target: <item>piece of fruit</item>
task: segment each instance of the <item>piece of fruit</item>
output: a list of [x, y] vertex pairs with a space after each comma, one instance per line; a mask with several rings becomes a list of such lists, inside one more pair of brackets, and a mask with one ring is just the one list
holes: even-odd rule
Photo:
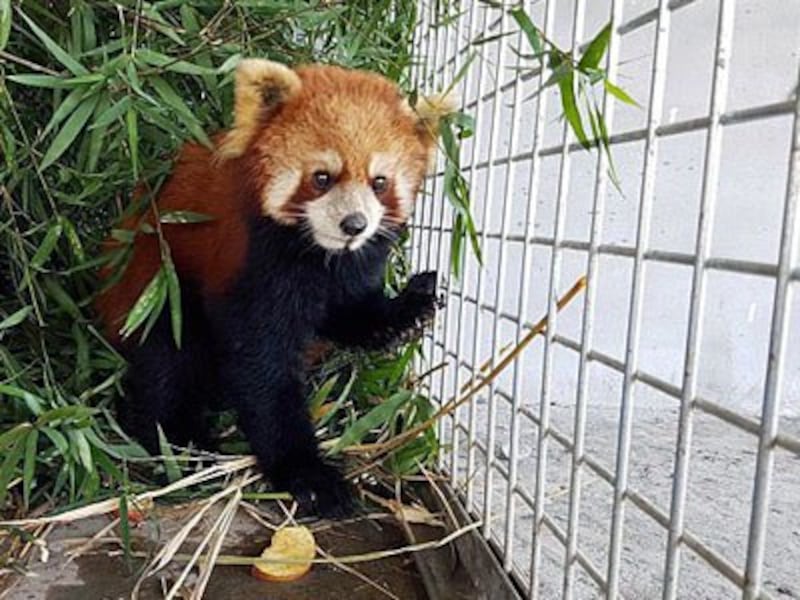
[[[150, 497], [144, 500], [133, 502], [130, 498], [128, 504], [128, 520], [130, 524], [135, 526], [138, 525], [146, 520], [147, 516], [154, 508], [154, 502]], [[120, 518], [120, 512], [118, 508], [112, 510], [110, 514], [114, 518]]]
[[[251, 571], [253, 576], [265, 581], [282, 582], [294, 581], [307, 573], [310, 569], [316, 553], [316, 546], [314, 538], [309, 529], [303, 526], [291, 526], [280, 529], [273, 534], [270, 546], [265, 549], [261, 556], [266, 561], [254, 564]], [[286, 560], [291, 562], [280, 562]]]

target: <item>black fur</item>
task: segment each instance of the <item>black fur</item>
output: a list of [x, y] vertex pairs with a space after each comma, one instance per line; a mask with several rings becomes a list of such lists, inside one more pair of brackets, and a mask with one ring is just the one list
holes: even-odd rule
[[184, 312], [182, 350], [175, 349], [166, 313], [142, 345], [129, 348], [131, 395], [120, 409], [123, 426], [153, 452], [158, 448], [155, 424], [160, 423], [168, 438], [174, 443], [205, 442], [204, 409], [220, 399], [237, 410], [239, 423], [263, 469], [277, 489], [288, 490], [301, 504], [327, 516], [340, 516], [350, 511], [350, 495], [338, 470], [321, 459], [307, 411], [303, 355], [307, 344], [316, 337], [326, 337], [337, 343], [371, 349], [385, 348], [408, 337], [432, 317], [435, 306], [436, 273], [417, 274], [399, 296], [391, 300], [383, 295], [383, 275], [391, 241], [378, 236], [356, 253], [327, 254], [297, 228], [282, 226], [266, 218], [252, 221], [247, 261], [235, 285], [224, 297], [204, 298], [194, 291], [196, 282], [182, 281]]

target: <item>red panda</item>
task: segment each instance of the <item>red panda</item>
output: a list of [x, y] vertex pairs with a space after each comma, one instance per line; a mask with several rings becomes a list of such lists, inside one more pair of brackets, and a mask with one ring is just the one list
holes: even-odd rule
[[[215, 138], [213, 151], [192, 142], [183, 147], [172, 172], [156, 196], [155, 210], [121, 224], [135, 233], [131, 258], [120, 279], [99, 294], [95, 305], [108, 335], [129, 361], [126, 395], [118, 407], [121, 425], [151, 451], [158, 450], [157, 423], [174, 443], [205, 442], [204, 408], [221, 400], [237, 411], [239, 423], [261, 467], [277, 488], [289, 490], [300, 503], [328, 517], [344, 514], [351, 508], [351, 497], [338, 470], [321, 459], [305, 403], [303, 353], [319, 337], [339, 344], [378, 349], [391, 344], [432, 317], [436, 302], [436, 273], [417, 274], [395, 299], [384, 296], [382, 279], [390, 247], [412, 212], [414, 201], [435, 152], [439, 119], [451, 109], [443, 99], [421, 99], [413, 109], [394, 83], [377, 74], [331, 66], [311, 65], [294, 69], [266, 60], [250, 59], [240, 62], [235, 75], [235, 110], [233, 127]], [[175, 347], [166, 310], [144, 341], [122, 340], [118, 333], [129, 310], [162, 265], [158, 236], [141, 230], [142, 221], [154, 224], [155, 215], [178, 210], [205, 214], [207, 222], [160, 225], [181, 282], [183, 318], [181, 348]], [[108, 250], [119, 245], [109, 239]]]

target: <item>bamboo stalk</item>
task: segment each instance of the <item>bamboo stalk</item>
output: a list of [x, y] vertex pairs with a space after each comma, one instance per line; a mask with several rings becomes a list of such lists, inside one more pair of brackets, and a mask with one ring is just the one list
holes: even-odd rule
[[[426, 430], [444, 416], [450, 414], [456, 409], [470, 400], [480, 391], [489, 385], [501, 372], [505, 370], [534, 339], [546, 330], [549, 319], [544, 315], [513, 349], [494, 366], [489, 371], [486, 377], [480, 378], [474, 376], [465, 385], [466, 389], [462, 389], [460, 397], [455, 396], [441, 407], [434, 415], [422, 423], [393, 437], [385, 442], [369, 444], [361, 444], [356, 447], [359, 452], [373, 452], [372, 458], [385, 454], [407, 442]], [[557, 310], [561, 310], [569, 304], [586, 286], [586, 276], [582, 276], [573, 285], [556, 303]]]
[[[440, 539], [422, 543], [408, 545], [397, 548], [376, 551], [360, 554], [339, 556], [327, 558], [314, 558], [310, 562], [317, 564], [354, 564], [384, 559], [410, 553], [440, 548], [470, 532], [482, 526], [482, 521], [476, 521], [461, 528]], [[284, 557], [272, 559], [254, 556], [225, 555], [221, 554], [214, 559], [214, 565], [235, 566], [249, 566], [259, 563], [306, 564], [310, 561]], [[181, 562], [188, 562], [194, 557], [188, 554], [174, 554], [173, 560]], [[133, 557], [141, 558], [148, 557], [147, 552], [132, 552]], [[208, 557], [204, 555], [198, 560], [205, 561]]]

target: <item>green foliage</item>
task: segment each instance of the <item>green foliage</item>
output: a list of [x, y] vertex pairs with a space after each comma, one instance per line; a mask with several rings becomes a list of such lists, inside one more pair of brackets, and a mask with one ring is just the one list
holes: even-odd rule
[[[0, 0], [0, 453], [0, 507], [23, 511], [46, 502], [72, 503], [99, 496], [126, 496], [157, 470], [174, 480], [186, 459], [163, 442], [163, 457], [155, 463], [120, 431], [111, 414], [126, 364], [92, 324], [91, 302], [98, 289], [95, 271], [105, 264], [120, 273], [129, 255], [130, 231], [109, 229], [122, 213], [156, 209], [151, 200], [171, 168], [169, 159], [187, 138], [209, 145], [209, 136], [229, 125], [232, 115], [232, 71], [243, 56], [262, 56], [287, 63], [328, 62], [378, 71], [395, 80], [415, 98], [417, 82], [409, 81], [417, 3], [412, 0], [283, 0], [231, 2], [200, 0], [72, 0], [60, 2]], [[417, 343], [386, 355], [338, 355], [320, 369], [310, 404], [334, 454], [358, 443], [379, 443], [432, 417], [433, 406], [410, 378]], [[608, 131], [592, 92], [597, 83], [622, 103], [634, 100], [609, 80], [600, 66], [608, 44], [610, 28], [603, 28], [578, 58], [549, 42], [518, 5], [506, 10], [515, 21], [533, 51], [522, 58], [548, 66], [552, 75], [544, 86], [559, 85], [566, 120], [582, 145], [609, 152]], [[162, 266], [128, 316], [122, 334], [146, 334], [162, 310], [169, 310], [177, 345], [181, 340], [180, 288], [168, 248], [159, 231], [162, 223], [194, 223], [208, 217], [178, 210], [158, 215], [153, 226], [143, 225], [139, 233], [160, 238]], [[470, 212], [470, 195], [459, 161], [459, 141], [474, 134], [470, 116], [458, 113], [443, 120], [444, 196], [454, 205], [451, 269], [459, 274], [467, 247], [480, 259], [477, 231]], [[406, 474], [435, 457], [439, 443], [431, 427], [420, 436], [388, 455], [385, 466], [398, 475]], [[401, 288], [410, 268], [400, 248], [393, 253], [385, 280], [389, 294]], [[451, 27], [458, 12], [455, 3], [438, 1], [436, 27]], [[109, 233], [124, 246], [119, 252], [100, 260], [99, 246]], [[145, 192], [135, 204], [128, 201], [137, 182]], [[454, 86], [471, 66], [469, 57], [453, 81]], [[122, 516], [125, 545], [129, 545], [127, 517]], [[228, 449], [246, 450], [240, 441], [232, 440]], [[473, 41], [477, 47], [498, 37], [490, 36]], [[225, 414], [217, 422], [223, 430], [230, 422]]]
[[[418, 342], [392, 353], [384, 355], [352, 355], [341, 357], [339, 364], [328, 365], [327, 370], [333, 369], [334, 375], [325, 379], [318, 392], [331, 402], [331, 407], [317, 423], [326, 429], [326, 437], [334, 442], [329, 453], [335, 455], [350, 446], [373, 440], [384, 440], [422, 423], [433, 414], [433, 406], [429, 399], [416, 388], [408, 377], [412, 359], [419, 351]], [[433, 430], [429, 428], [422, 437], [390, 454], [386, 465], [396, 474], [403, 475], [415, 472], [419, 464], [430, 464], [438, 451], [438, 441]]]
[[[574, 56], [572, 52], [563, 50], [545, 36], [544, 32], [534, 24], [522, 5], [507, 8], [500, 2], [481, 0], [484, 4], [507, 11], [519, 28], [529, 48], [511, 48], [521, 59], [536, 66], [523, 66], [522, 71], [549, 68], [550, 76], [536, 93], [558, 85], [564, 118], [580, 144], [587, 150], [596, 148], [607, 156], [611, 181], [619, 188], [618, 181], [611, 152], [609, 135], [604, 114], [600, 107], [595, 88], [599, 83], [613, 97], [626, 104], [639, 106], [629, 94], [609, 80], [606, 70], [601, 66], [609, 45], [613, 25], [610, 21], [593, 37], [579, 57]], [[480, 45], [492, 40], [488, 38], [478, 38], [472, 44]], [[586, 122], [588, 122], [591, 138], [587, 133]]]
[[[232, 70], [242, 56], [262, 56], [288, 63], [327, 62], [376, 70], [410, 88], [406, 76], [411, 59], [411, 37], [416, 18], [416, 2], [409, 0], [365, 0], [344, 3], [308, 0], [284, 0], [223, 3], [202, 0], [18, 2], [0, 0], [0, 293], [0, 509], [129, 493], [128, 464], [147, 458], [140, 447], [124, 437], [111, 415], [126, 365], [92, 324], [91, 301], [98, 288], [99, 246], [122, 211], [143, 209], [171, 167], [168, 159], [187, 138], [208, 144], [210, 135], [228, 125], [232, 116]], [[162, 308], [170, 311], [174, 331], [180, 333], [180, 290], [168, 247], [162, 243], [162, 268], [126, 320], [123, 333], [146, 332]], [[322, 423], [333, 434], [358, 421], [360, 410], [369, 411], [361, 396], [350, 397], [339, 385], [340, 408]], [[192, 223], [208, 218], [203, 215], [181, 211], [161, 214], [155, 228], [141, 233], [159, 236], [160, 223]], [[172, 479], [178, 475], [182, 458], [164, 446], [164, 459], [156, 467]], [[138, 206], [128, 208], [133, 186], [144, 181], [148, 192]], [[350, 386], [361, 390], [370, 378], [369, 366], [361, 365]], [[396, 392], [410, 365], [404, 362], [394, 389], [380, 391], [386, 399]], [[126, 251], [112, 257], [111, 266], [125, 266]], [[390, 273], [395, 289], [403, 283], [403, 270]], [[153, 469], [136, 466], [131, 475], [149, 476]], [[130, 243], [130, 232], [114, 231], [114, 238]]]
[[440, 128], [441, 141], [446, 160], [443, 182], [443, 193], [454, 208], [453, 231], [450, 250], [451, 269], [457, 277], [462, 273], [465, 250], [465, 240], [469, 240], [473, 251], [478, 261], [482, 263], [482, 256], [476, 227], [471, 212], [469, 187], [462, 170], [460, 160], [459, 141], [471, 137], [474, 133], [474, 118], [464, 113], [459, 112], [448, 116], [442, 120]]

